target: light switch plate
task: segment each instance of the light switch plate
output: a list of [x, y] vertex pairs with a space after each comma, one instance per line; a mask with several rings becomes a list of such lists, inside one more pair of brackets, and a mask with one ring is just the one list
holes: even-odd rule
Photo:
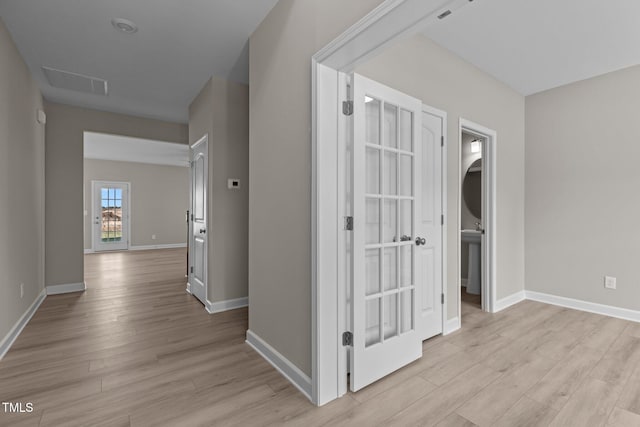
[[616, 278], [614, 277], [609, 276], [605, 276], [605, 282], [604, 284], [606, 289], [616, 289]]

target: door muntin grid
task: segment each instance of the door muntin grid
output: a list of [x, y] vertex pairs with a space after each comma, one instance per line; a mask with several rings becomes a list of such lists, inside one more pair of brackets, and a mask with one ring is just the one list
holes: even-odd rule
[[415, 160], [413, 127], [414, 113], [370, 95], [365, 95], [365, 104], [365, 286], [365, 348], [371, 347], [411, 331], [415, 330], [414, 317], [416, 287], [414, 278], [415, 252], [414, 248], [415, 228], [415, 208], [414, 176]]
[[119, 187], [101, 186], [100, 191], [100, 239], [102, 243], [121, 242], [123, 238], [123, 189]]

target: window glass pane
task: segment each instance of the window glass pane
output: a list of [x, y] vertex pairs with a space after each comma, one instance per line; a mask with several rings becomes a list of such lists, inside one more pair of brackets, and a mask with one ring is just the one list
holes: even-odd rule
[[415, 238], [413, 231], [413, 226], [412, 222], [413, 214], [413, 201], [409, 200], [400, 200], [400, 235], [402, 236], [402, 240], [408, 241], [409, 240], [414, 240]]
[[393, 337], [398, 335], [397, 319], [397, 307], [398, 301], [397, 294], [393, 294], [391, 295], [386, 295], [384, 298], [384, 336], [385, 340]]
[[384, 104], [384, 145], [390, 147], [397, 148], [397, 120], [398, 122], [397, 113], [397, 107], [389, 104]]
[[413, 244], [409, 245], [404, 245], [400, 247], [400, 287], [406, 287], [413, 285]]
[[383, 238], [383, 243], [397, 242], [397, 200], [385, 199], [383, 203], [384, 207], [384, 215]]
[[389, 195], [397, 195], [397, 154], [392, 152], [384, 152], [384, 169], [383, 176], [384, 190], [384, 194]]
[[397, 288], [397, 250], [396, 246], [391, 248], [384, 248], [384, 278], [383, 283], [385, 291], [388, 290]]
[[400, 293], [400, 309], [401, 329], [401, 333], [404, 333], [413, 330], [413, 306], [414, 290], [405, 290]]
[[380, 145], [380, 135], [379, 137], [380, 129], [380, 101], [367, 96], [365, 96], [365, 112], [366, 116], [365, 133], [366, 143]]
[[413, 196], [413, 167], [412, 169], [413, 161], [413, 157], [408, 155], [400, 155], [400, 195], [405, 196]]
[[412, 141], [413, 121], [412, 112], [406, 111], [408, 110], [401, 109], [400, 114], [400, 149], [407, 151], [412, 151], [413, 147]]
[[380, 336], [380, 298], [375, 298], [365, 302], [365, 347], [368, 347], [381, 341]]
[[365, 252], [365, 288], [366, 296], [380, 292], [380, 249], [367, 249]]
[[380, 243], [380, 199], [373, 199], [367, 198], [365, 204], [365, 214], [366, 218], [365, 227], [365, 244], [373, 244]]
[[365, 182], [365, 192], [368, 194], [380, 194], [380, 150], [370, 148], [366, 148], [366, 156], [365, 163], [366, 161]]

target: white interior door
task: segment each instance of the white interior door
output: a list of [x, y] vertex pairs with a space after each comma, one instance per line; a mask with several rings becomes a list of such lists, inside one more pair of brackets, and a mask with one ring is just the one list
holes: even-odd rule
[[189, 278], [190, 292], [206, 306], [207, 294], [207, 244], [208, 240], [207, 233], [207, 198], [208, 176], [208, 141], [206, 135], [191, 147], [191, 211], [190, 234], [190, 261]]
[[418, 316], [419, 328], [423, 341], [443, 332], [442, 299], [442, 223], [441, 219], [442, 211], [442, 147], [441, 143], [444, 129], [444, 121], [442, 117], [423, 111], [422, 116], [422, 153], [419, 161], [422, 181], [421, 216], [418, 226], [418, 234], [426, 239], [426, 244], [416, 248], [417, 252], [417, 266], [422, 271], [420, 275], [422, 279], [420, 297], [418, 301]]
[[122, 182], [92, 181], [92, 196], [93, 202], [92, 215], [93, 237], [93, 251], [127, 250], [129, 245], [129, 184]]
[[422, 269], [417, 267], [419, 248], [426, 242], [418, 232], [422, 206], [420, 202], [422, 182], [419, 163], [422, 158], [421, 129], [421, 101], [361, 76], [353, 74], [353, 198], [352, 317], [351, 322], [353, 334], [352, 352], [350, 360], [351, 390], [356, 391], [420, 357], [422, 353], [422, 339], [417, 322], [417, 302], [419, 298]]

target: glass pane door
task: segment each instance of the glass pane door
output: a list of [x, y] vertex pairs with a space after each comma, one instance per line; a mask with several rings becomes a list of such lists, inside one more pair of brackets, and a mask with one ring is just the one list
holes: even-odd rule
[[95, 251], [116, 250], [123, 250], [128, 249], [128, 220], [129, 216], [128, 207], [128, 194], [129, 184], [117, 182], [93, 181], [93, 240], [93, 248]]
[[351, 362], [351, 390], [355, 391], [421, 357], [421, 340], [416, 330], [416, 305], [420, 270], [416, 268], [416, 220], [419, 208], [420, 180], [416, 162], [420, 157], [420, 145], [415, 142], [420, 130], [421, 111], [422, 105], [420, 101], [376, 82], [353, 74], [353, 100], [354, 104], [353, 125], [353, 241], [352, 262], [353, 282], [351, 290], [353, 342]]
[[122, 241], [122, 213], [122, 188], [103, 187], [100, 189], [101, 199], [101, 240], [103, 243], [110, 242], [118, 242]]
[[365, 97], [365, 219], [365, 248], [366, 330], [365, 347], [371, 347], [415, 329], [413, 311], [415, 298], [414, 265], [414, 211], [413, 172], [415, 157], [413, 150], [413, 113], [367, 93]]

